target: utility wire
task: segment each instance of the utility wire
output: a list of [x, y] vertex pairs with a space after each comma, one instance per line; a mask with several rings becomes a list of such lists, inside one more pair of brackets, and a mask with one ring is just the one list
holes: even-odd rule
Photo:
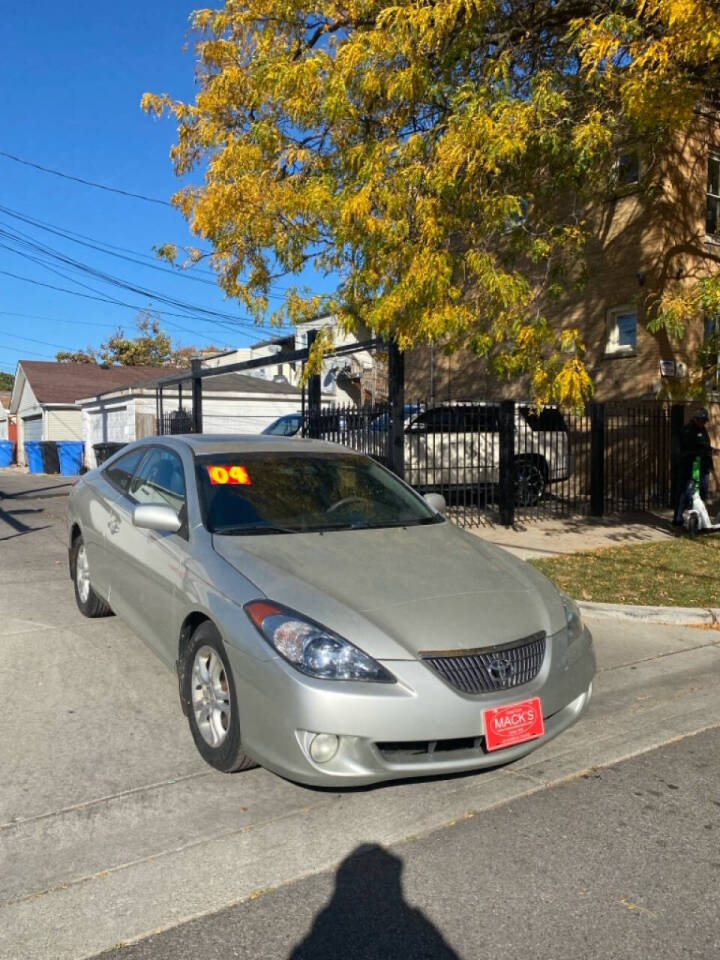
[[[226, 321], [195, 315], [191, 310], [186, 308], [181, 312], [172, 311], [156, 307], [154, 301], [157, 295], [152, 292], [138, 290], [137, 292], [146, 295], [151, 302], [142, 306], [127, 302], [111, 295], [103, 295], [103, 292], [52, 266], [39, 258], [0, 243], [0, 248], [6, 249], [28, 261], [38, 264], [48, 271], [97, 296], [91, 299], [138, 311], [150, 310], [164, 317], [171, 316], [206, 324], [221, 328], [225, 334], [248, 336], [250, 331], [254, 334], [269, 335], [277, 333], [278, 328], [272, 328], [241, 321]], [[0, 271], [17, 279], [36, 284], [79, 296], [88, 296], [66, 288], [57, 287], [26, 277], [4, 271]], [[165, 320], [166, 324], [197, 337], [198, 333], [197, 328], [189, 328], [178, 323]]]
[[47, 355], [31, 350], [0, 344], [0, 350], [7, 350], [18, 353], [31, 355], [47, 359], [54, 359]]
[[[203, 315], [213, 320], [223, 320], [237, 326], [257, 329], [263, 325], [255, 323], [248, 318], [237, 318], [228, 313], [185, 301], [127, 281], [72, 258], [55, 249], [27, 238], [22, 235], [0, 228], [0, 236], [26, 248], [33, 250], [74, 270], [87, 274], [113, 286], [166, 304], [181, 310], [184, 314]], [[39, 262], [29, 255], [8, 246], [8, 249], [20, 256]]]
[[[37, 286], [69, 294], [81, 298], [128, 308], [137, 311], [152, 310], [163, 316], [171, 315], [185, 317], [185, 314], [177, 314], [166, 311], [154, 311], [152, 307], [145, 305], [130, 304], [105, 297], [88, 294], [44, 282], [8, 271], [0, 269], [0, 274]], [[183, 326], [173, 321], [166, 320], [167, 325], [197, 336], [197, 331]]]
[[118, 323], [110, 323], [63, 318], [11, 311], [0, 310], [0, 316], [18, 317], [26, 319], [41, 320], [61, 324], [67, 324], [87, 326], [95, 328], [102, 328], [113, 329], [117, 328]]
[[60, 350], [66, 350], [67, 346], [36, 339], [19, 335], [10, 331], [0, 330], [0, 335], [10, 337], [10, 338], [22, 340], [37, 344], [56, 348]]
[[50, 168], [6, 152], [0, 150], [0, 156], [17, 163], [50, 174], [88, 186], [127, 197], [141, 200], [163, 206], [173, 207], [169, 201], [113, 187]]
[[[114, 245], [102, 240], [88, 236], [30, 216], [19, 211], [0, 205], [0, 213], [34, 227], [98, 252], [159, 271], [177, 277], [203, 283], [217, 288], [217, 274], [213, 270], [196, 266], [189, 269], [168, 267], [158, 264], [157, 258], [142, 252]], [[268, 298], [283, 301], [284, 297], [275, 294], [267, 293]], [[288, 291], [287, 286], [275, 285], [274, 290]], [[201, 273], [214, 279], [205, 279], [195, 274]]]

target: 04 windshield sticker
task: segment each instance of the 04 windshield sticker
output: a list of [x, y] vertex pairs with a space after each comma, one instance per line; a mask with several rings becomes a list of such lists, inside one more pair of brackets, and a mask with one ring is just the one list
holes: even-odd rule
[[247, 485], [251, 484], [251, 480], [247, 470], [244, 466], [240, 465], [220, 464], [212, 464], [207, 466], [210, 483], [214, 485]]

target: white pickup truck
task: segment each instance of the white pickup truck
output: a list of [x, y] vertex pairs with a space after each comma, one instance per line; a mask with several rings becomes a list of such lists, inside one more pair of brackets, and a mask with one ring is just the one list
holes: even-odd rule
[[[498, 483], [500, 468], [500, 404], [453, 401], [432, 406], [407, 419], [405, 426], [405, 479], [412, 486], [423, 491], [468, 488]], [[529, 403], [516, 403], [515, 407], [514, 454], [516, 502], [523, 505], [533, 505], [542, 497], [547, 485], [567, 479], [574, 471], [567, 426], [560, 410], [551, 406], [537, 410]]]

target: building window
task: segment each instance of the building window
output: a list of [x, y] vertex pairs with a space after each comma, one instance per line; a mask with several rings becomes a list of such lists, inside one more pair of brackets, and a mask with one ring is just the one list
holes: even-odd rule
[[708, 235], [717, 236], [720, 232], [720, 154], [710, 154], [708, 169], [706, 220], [706, 231]]
[[616, 355], [635, 354], [637, 343], [637, 313], [635, 308], [630, 306], [623, 306], [609, 310], [607, 321], [608, 332], [606, 348], [606, 354]]
[[641, 170], [639, 153], [635, 150], [630, 150], [618, 154], [615, 167], [615, 181], [617, 187], [628, 187], [637, 185], [640, 181]]

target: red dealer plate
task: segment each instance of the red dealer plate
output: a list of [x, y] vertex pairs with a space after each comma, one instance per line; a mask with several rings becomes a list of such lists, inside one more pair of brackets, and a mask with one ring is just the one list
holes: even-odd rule
[[543, 735], [545, 731], [540, 697], [535, 697], [523, 701], [485, 710], [483, 714], [487, 750], [491, 751], [511, 746], [537, 738]]

